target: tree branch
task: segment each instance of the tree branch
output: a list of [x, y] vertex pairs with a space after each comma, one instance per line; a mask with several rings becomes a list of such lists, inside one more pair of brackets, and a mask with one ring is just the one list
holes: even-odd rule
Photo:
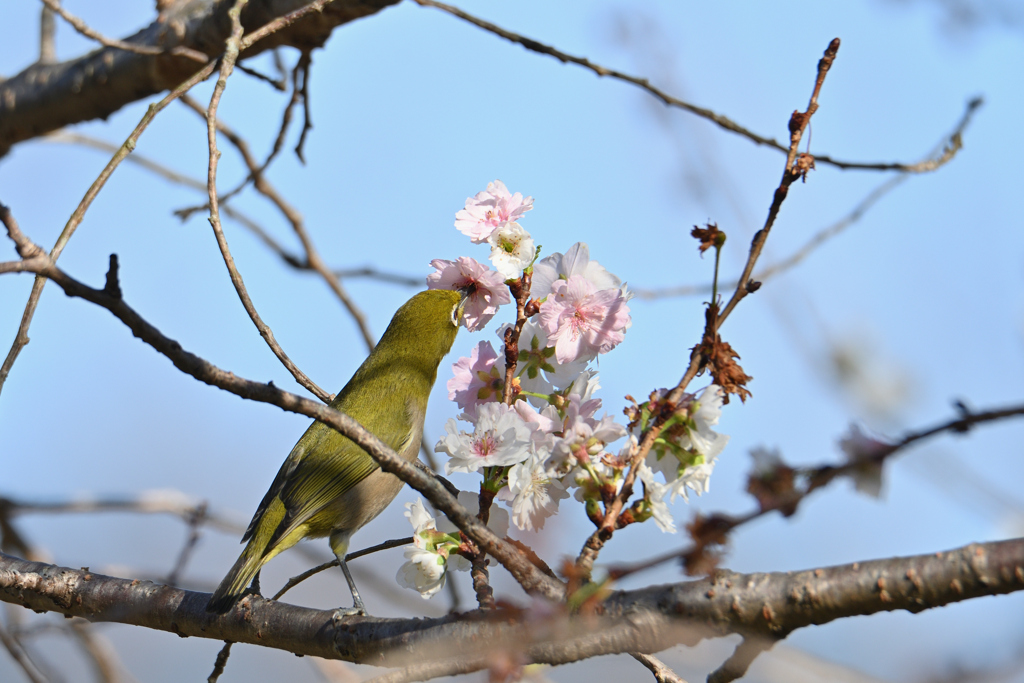
[[848, 617], [903, 610], [914, 613], [969, 599], [1024, 590], [1024, 538], [966, 546], [951, 551], [849, 564], [803, 571], [741, 574], [723, 570], [706, 579], [613, 593], [599, 608], [599, 615], [549, 616], [542, 618], [514, 610], [479, 611], [433, 619], [353, 618], [332, 629], [333, 610], [302, 608], [247, 595], [240, 607], [221, 617], [204, 612], [208, 594], [182, 590], [143, 581], [116, 578], [0, 555], [0, 600], [38, 611], [51, 611], [96, 621], [113, 621], [191, 636], [257, 644], [306, 655], [391, 666], [427, 665], [457, 656], [460, 667], [482, 668], [494, 653], [515, 653], [534, 663], [564, 664], [603, 654], [657, 652], [673, 645], [733, 633], [775, 641], [800, 628]]
[[[773, 138], [762, 136], [715, 112], [677, 98], [651, 85], [648, 79], [630, 75], [592, 62], [586, 58], [575, 56], [503, 28], [474, 16], [456, 7], [432, 0], [413, 0], [421, 6], [437, 8], [531, 51], [553, 57], [563, 63], [571, 63], [590, 70], [600, 77], [608, 77], [628, 83], [643, 90], [668, 106], [683, 110], [710, 121], [726, 131], [739, 135], [758, 145], [763, 145], [781, 152], [788, 152], [789, 147], [783, 145]], [[961, 149], [958, 145], [937, 156], [917, 163], [887, 162], [854, 162], [835, 159], [828, 155], [815, 155], [816, 161], [846, 170], [898, 171], [908, 173], [923, 173], [935, 171], [950, 160]]]
[[[128, 104], [175, 87], [195, 72], [196, 62], [189, 58], [162, 53], [177, 47], [188, 48], [211, 58], [220, 55], [229, 32], [227, 11], [230, 4], [213, 0], [174, 3], [151, 24], [121, 42], [158, 48], [162, 54], [139, 54], [114, 47], [106, 47], [79, 58], [58, 64], [35, 64], [0, 84], [0, 157], [13, 145], [74, 123], [107, 117]], [[322, 46], [336, 26], [379, 11], [398, 0], [319, 0], [311, 4], [299, 0], [253, 0], [241, 17], [247, 32], [263, 26], [253, 34], [253, 40], [242, 42], [242, 60], [282, 44], [309, 49]], [[323, 10], [305, 13], [294, 23], [284, 18], [309, 5]]]
[[[815, 233], [804, 245], [787, 257], [763, 268], [752, 276], [754, 280], [762, 282], [796, 266], [823, 244], [857, 222], [882, 198], [911, 177], [907, 172], [891, 177], [871, 191], [850, 211], [837, 221]], [[982, 98], [974, 98], [967, 103], [964, 113], [952, 132], [943, 139], [918, 165], [930, 164], [939, 159], [948, 159], [962, 147], [962, 136], [977, 110], [983, 103]], [[639, 298], [650, 299], [710, 294], [713, 289], [711, 283], [702, 285], [687, 285], [653, 290], [631, 287], [631, 291]], [[721, 286], [736, 287], [739, 281], [732, 280]]]

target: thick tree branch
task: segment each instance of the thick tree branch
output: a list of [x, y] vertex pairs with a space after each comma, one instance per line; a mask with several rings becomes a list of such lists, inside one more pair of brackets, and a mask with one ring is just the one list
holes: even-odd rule
[[392, 666], [425, 665], [457, 655], [462, 671], [485, 667], [488, 656], [501, 651], [520, 654], [529, 662], [563, 664], [603, 654], [656, 652], [673, 645], [733, 633], [775, 641], [800, 628], [848, 617], [903, 610], [913, 613], [974, 598], [1024, 590], [1024, 538], [962, 547], [953, 551], [856, 563], [807, 571], [740, 574], [722, 570], [707, 579], [613, 593], [594, 615], [539, 617], [510, 610], [476, 612], [433, 619], [352, 618], [336, 629], [331, 627], [333, 611], [302, 608], [248, 595], [237, 609], [219, 618], [204, 612], [208, 595], [135, 580], [121, 579], [0, 555], [0, 600], [35, 610], [143, 626], [176, 634], [256, 644], [321, 657]]
[[[4, 156], [12, 145], [74, 123], [107, 117], [128, 104], [175, 87], [196, 71], [196, 61], [167, 53], [177, 47], [187, 48], [212, 58], [220, 55], [231, 28], [227, 13], [231, 3], [218, 0], [193, 0], [173, 3], [152, 24], [122, 41], [142, 47], [159, 48], [162, 54], [139, 54], [114, 47], [106, 47], [79, 58], [58, 64], [34, 64], [18, 74], [0, 83], [0, 156]], [[302, 0], [252, 0], [241, 17], [247, 32], [275, 21], [309, 4], [321, 5], [322, 11], [309, 13], [276, 33], [260, 30], [255, 43], [243, 43], [242, 60], [282, 44], [309, 50], [321, 46], [337, 26], [378, 11], [398, 0], [317, 0], [316, 4]]]

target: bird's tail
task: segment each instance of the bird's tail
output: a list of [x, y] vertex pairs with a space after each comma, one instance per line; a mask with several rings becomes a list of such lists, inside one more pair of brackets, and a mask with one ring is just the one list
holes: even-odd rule
[[215, 614], [223, 614], [229, 611], [243, 595], [257, 573], [269, 557], [266, 556], [259, 544], [250, 541], [238, 559], [212, 595], [206, 607], [207, 612]]

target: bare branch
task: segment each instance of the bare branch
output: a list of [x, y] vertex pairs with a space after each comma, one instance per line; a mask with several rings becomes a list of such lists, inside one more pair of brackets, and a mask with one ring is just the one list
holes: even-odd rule
[[[85, 498], [51, 502], [23, 501], [0, 496], [0, 518], [6, 515], [13, 516], [29, 514], [73, 514], [113, 512], [147, 514], [167, 514], [175, 516], [187, 523], [198, 517], [198, 524], [231, 534], [238, 534], [245, 530], [245, 523], [205, 510], [206, 504], [178, 491], [169, 489], [144, 491], [135, 496], [122, 498]], [[204, 511], [201, 517], [196, 514], [201, 507]]]
[[[90, 187], [62, 231], [50, 254], [50, 259], [54, 261], [59, 257], [65, 246], [83, 219], [93, 201], [123, 159], [127, 157], [134, 149], [140, 136], [155, 116], [171, 102], [179, 97], [197, 83], [203, 80], [212, 73], [216, 63], [212, 62], [195, 73], [157, 103], [150, 106], [139, 123]], [[0, 368], [0, 393], [13, 365], [21, 351], [29, 342], [28, 331], [46, 279], [37, 277], [34, 283], [12, 346]], [[1, 89], [7, 82], [0, 83]], [[0, 104], [0, 114], [2, 114], [2, 104]]]
[[630, 653], [632, 657], [649, 669], [654, 676], [657, 683], [688, 683], [659, 659], [651, 655], [639, 653]]
[[[139, 54], [112, 47], [105, 47], [82, 57], [58, 64], [35, 64], [0, 84], [0, 156], [4, 156], [12, 145], [72, 124], [109, 116], [128, 104], [175, 87], [194, 73], [196, 61], [166, 53], [176, 46], [198, 51], [211, 58], [219, 55], [228, 36], [226, 15], [229, 3], [205, 1], [170, 3], [154, 22], [121, 42], [133, 45], [159, 48], [160, 54]], [[241, 42], [243, 60], [282, 45], [293, 45], [308, 49], [321, 46], [337, 26], [378, 11], [398, 0], [318, 0], [295, 10], [295, 0], [252, 0], [242, 18], [243, 24], [251, 34]]]
[[724, 663], [708, 676], [707, 683], [729, 683], [744, 676], [756, 657], [761, 653], [771, 648], [776, 643], [774, 639], [770, 640], [762, 637], [744, 637]]
[[[287, 591], [311, 577], [334, 566], [339, 566], [339, 561], [335, 558], [289, 579], [287, 583], [273, 596], [272, 600], [279, 600]], [[408, 545], [413, 543], [413, 537], [406, 537], [398, 539], [393, 539], [346, 555], [346, 562], [351, 562], [356, 559], [379, 551]]]
[[68, 628], [75, 637], [85, 654], [91, 661], [95, 679], [101, 683], [117, 683], [120, 679], [118, 672], [119, 659], [112, 645], [106, 638], [95, 633], [92, 623], [82, 619], [72, 619], [68, 624]]
[[[309, 95], [309, 84], [311, 69], [312, 56], [310, 51], [304, 51], [296, 69], [295, 85], [297, 93], [301, 95], [304, 117], [303, 127], [298, 141], [294, 150], [297, 157], [304, 164], [306, 163], [303, 150], [308, 133], [312, 129], [310, 100]], [[298, 79], [301, 74], [301, 88]]]
[[[788, 148], [772, 138], [762, 136], [709, 109], [703, 108], [675, 97], [651, 85], [647, 79], [634, 76], [596, 64], [585, 58], [567, 54], [552, 47], [505, 29], [467, 13], [456, 7], [432, 0], [414, 0], [417, 4], [440, 9], [509, 41], [520, 45], [528, 50], [553, 57], [564, 63], [572, 63], [590, 70], [600, 77], [608, 77], [637, 86], [668, 106], [678, 108], [710, 121], [725, 130], [739, 135], [759, 145], [763, 145], [782, 152], [788, 152]], [[934, 171], [954, 157], [960, 146], [949, 148], [948, 153], [926, 161], [915, 163], [887, 162], [853, 162], [835, 159], [827, 155], [815, 155], [816, 161], [846, 170], [899, 171], [909, 173], [921, 173]]]
[[284, 92], [287, 88], [286, 81], [275, 79], [262, 73], [255, 69], [246, 66], [240, 62], [236, 64], [236, 68], [240, 71], [259, 80], [266, 82], [277, 90]]
[[208, 683], [216, 683], [219, 679], [220, 675], [224, 672], [231, 650], [233, 642], [227, 640], [216, 658], [213, 670], [208, 678]]
[[[871, 191], [845, 216], [814, 234], [807, 242], [794, 253], [754, 274], [752, 279], [762, 282], [796, 266], [823, 244], [857, 222], [880, 200], [908, 179], [910, 175], [905, 172], [889, 179]], [[954, 129], [919, 165], [934, 164], [935, 160], [949, 157], [962, 146], [962, 135], [972, 120], [973, 115], [983, 102], [979, 97], [968, 102], [965, 112]], [[638, 298], [651, 299], [711, 294], [712, 284], [673, 287], [655, 290], [638, 288], [630, 288]], [[737, 287], [739, 280], [734, 280], [725, 284], [726, 287]]]
[[0, 623], [0, 641], [14, 660], [23, 671], [28, 679], [32, 683], [49, 683], [49, 680], [31, 658], [19, 640], [11, 634]]
[[703, 538], [700, 533], [695, 534], [695, 544], [638, 563], [610, 567], [609, 574], [618, 579], [675, 560], [688, 557], [701, 550], [704, 544], [714, 543], [712, 537], [721, 537], [741, 526], [772, 512], [779, 511], [788, 516], [794, 514], [799, 505], [811, 494], [843, 476], [851, 476], [868, 464], [881, 466], [885, 461], [920, 441], [944, 433], [963, 434], [978, 425], [1024, 416], [1024, 404], [976, 412], [960, 410], [960, 416], [923, 429], [909, 432], [899, 440], [881, 448], [870, 457], [851, 461], [840, 465], [824, 465], [802, 468], [798, 471], [807, 482], [803, 487], [794, 487], [787, 492], [779, 494], [769, 501], [761, 500], [759, 508], [742, 516], [735, 516], [717, 513], [703, 519], [710, 521], [707, 526], [709, 538]]
[[656, 652], [673, 645], [731, 633], [777, 640], [800, 628], [848, 617], [903, 610], [914, 613], [973, 598], [1024, 591], [1024, 538], [966, 546], [952, 551], [870, 561], [804, 571], [739, 574], [722, 569], [710, 578], [611, 594], [601, 605], [601, 615], [546, 615], [541, 629], [537, 616], [511, 609], [434, 618], [351, 618], [338, 628], [332, 626], [333, 610], [314, 610], [249, 596], [224, 617], [205, 613], [208, 595], [134, 580], [112, 578], [85, 571], [27, 561], [0, 554], [0, 599], [33, 609], [135, 625], [191, 636], [257, 644], [307, 655], [397, 667], [428, 665], [437, 662], [479, 668], [503, 653], [536, 663], [563, 664], [603, 654]]
[[215, 86], [210, 105], [206, 113], [209, 155], [207, 184], [210, 212], [209, 220], [232, 283], [245, 310], [270, 349], [299, 384], [325, 402], [332, 400], [333, 395], [321, 388], [293, 362], [277, 341], [271, 329], [258, 314], [245, 286], [242, 277], [235, 264], [220, 223], [219, 205], [216, 187], [216, 176], [220, 153], [216, 146], [217, 119], [216, 112], [219, 101], [238, 56], [242, 32], [240, 13], [248, 0], [236, 0], [228, 14], [232, 22], [232, 32], [227, 42], [217, 82]]
[[188, 521], [189, 534], [179, 554], [171, 571], [167, 576], [164, 583], [176, 586], [197, 544], [201, 534], [201, 528], [206, 515], [206, 504], [204, 503], [196, 507], [193, 514]]
[[[777, 216], [792, 184], [797, 180], [804, 177], [814, 164], [810, 155], [798, 153], [802, 136], [818, 107], [817, 101], [822, 85], [839, 49], [840, 39], [835, 37], [818, 63], [814, 87], [806, 111], [795, 110], [789, 120], [790, 140], [786, 164], [779, 186], [775, 190], [764, 226], [753, 236], [747, 261], [731, 299], [720, 313], [708, 314], [703, 339], [716, 339], [719, 326], [746, 295], [755, 289], [750, 277]], [[639, 467], [655, 443], [669, 415], [662, 412], [642, 435], [638, 445], [631, 457], [632, 462], [619, 491], [605, 511], [601, 525], [586, 540], [576, 560], [576, 571], [579, 577], [585, 580], [589, 579], [594, 563], [605, 543], [612, 538], [619, 517], [632, 494]], [[666, 398], [667, 405], [679, 404], [689, 384], [703, 367], [702, 354], [703, 341], [695, 346], [690, 355], [689, 364], [680, 381]], [[708, 304], [718, 310], [718, 301]]]
[[41, 11], [40, 22], [40, 48], [38, 64], [51, 64], [56, 62], [56, 55], [55, 38], [56, 24], [53, 10], [44, 5]]
[[[263, 175], [265, 165], [261, 167], [252, 155], [245, 140], [222, 121], [217, 120], [216, 126], [238, 150], [248, 168], [256, 190], [269, 199], [285, 217], [301, 242], [306, 253], [302, 268], [314, 271], [322, 277], [355, 321], [369, 351], [376, 345], [369, 329], [365, 315], [350, 297], [332, 270], [324, 263], [307, 230], [302, 216], [299, 211], [285, 200]], [[205, 109], [191, 98], [182, 98], [183, 102], [199, 114], [208, 116]], [[263, 240], [269, 244], [277, 244], [268, 236]], [[277, 249], [278, 253], [284, 254], [283, 249]]]
[[41, 0], [47, 9], [58, 14], [79, 33], [107, 47], [143, 55], [160, 55], [167, 54], [185, 57], [201, 64], [205, 64], [210, 60], [207, 55], [197, 50], [182, 46], [166, 48], [135, 44], [109, 38], [92, 29], [81, 19], [73, 15], [60, 5], [59, 0]]

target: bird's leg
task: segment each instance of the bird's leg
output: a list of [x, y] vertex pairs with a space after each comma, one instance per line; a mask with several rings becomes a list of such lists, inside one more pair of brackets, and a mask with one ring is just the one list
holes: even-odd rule
[[329, 539], [331, 547], [339, 562], [348, 584], [352, 596], [353, 608], [339, 608], [334, 611], [333, 619], [336, 623], [346, 617], [357, 616], [366, 616], [367, 612], [345, 559], [349, 541], [349, 533], [335, 532]]

